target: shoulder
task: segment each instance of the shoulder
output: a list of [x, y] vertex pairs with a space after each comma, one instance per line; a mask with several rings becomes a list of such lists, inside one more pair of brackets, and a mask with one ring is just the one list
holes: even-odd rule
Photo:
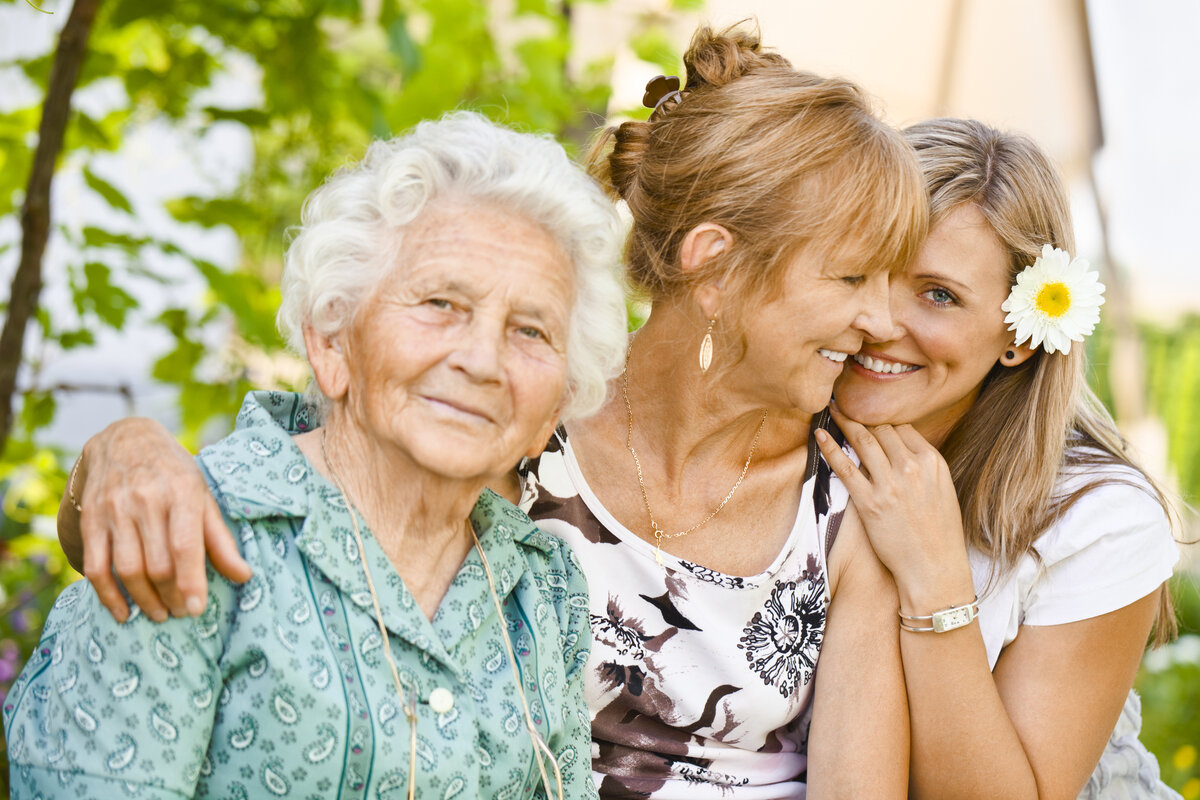
[[472, 518], [483, 525], [496, 525], [505, 527], [511, 535], [514, 543], [522, 553], [530, 569], [536, 574], [557, 572], [570, 581], [583, 581], [582, 572], [571, 548], [560, 538], [544, 531], [520, 508], [491, 490], [484, 490], [472, 514]]
[[[281, 410], [282, 398], [274, 406], [264, 405], [274, 393], [261, 392], [248, 395], [238, 415], [237, 429], [226, 437], [200, 451], [196, 458], [213, 494], [226, 517], [232, 520], [254, 520], [269, 516], [296, 516], [306, 513], [310, 466], [278, 419], [278, 413], [296, 414], [300, 412]], [[298, 404], [298, 395], [285, 395]]]
[[1034, 542], [1034, 553], [1020, 569], [1027, 577], [1021, 582], [1028, 586], [1022, 624], [1053, 625], [1094, 617], [1121, 608], [1149, 594], [1169, 578], [1179, 555], [1166, 512], [1143, 474], [1128, 465], [1101, 464], [1082, 469], [1067, 469], [1056, 491], [1063, 509], [1056, 522]]
[[1131, 547], [1140, 542], [1145, 544], [1170, 543], [1173, 551], [1173, 540], [1168, 516], [1155, 490], [1142, 472], [1127, 464], [1113, 463], [1088, 464], [1078, 463], [1065, 467], [1055, 490], [1055, 501], [1061, 505], [1062, 511], [1057, 520], [1034, 544], [1042, 559], [1052, 562], [1069, 556], [1079, 550], [1099, 544], [1117, 544], [1126, 539]]

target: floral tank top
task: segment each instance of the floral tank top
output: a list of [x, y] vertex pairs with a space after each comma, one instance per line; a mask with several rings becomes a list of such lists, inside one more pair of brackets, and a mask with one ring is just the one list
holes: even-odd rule
[[[785, 546], [766, 570], [754, 576], [732, 576], [662, 553], [660, 566], [653, 546], [626, 529], [602, 506], [583, 478], [564, 429], [559, 428], [543, 455], [522, 463], [523, 493], [520, 505], [543, 530], [563, 538], [575, 552], [588, 580], [593, 644], [583, 680], [592, 725], [592, 767], [601, 798], [672, 798], [804, 798], [812, 688], [830, 598], [826, 578], [826, 551], [848, 501], [843, 490], [830, 494], [830, 472], [810, 435], [808, 467], [796, 519]], [[840, 439], [824, 412], [815, 421]]]

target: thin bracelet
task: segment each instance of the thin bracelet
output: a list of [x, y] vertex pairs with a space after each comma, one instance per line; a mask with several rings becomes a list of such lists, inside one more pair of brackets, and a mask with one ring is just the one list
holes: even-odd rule
[[82, 513], [82, 508], [76, 497], [74, 485], [77, 472], [83, 457], [82, 451], [74, 463], [69, 475], [68, 486], [68, 497], [72, 506], [77, 512]]
[[[900, 613], [900, 627], [906, 631], [944, 633], [967, 625], [978, 616], [978, 599], [976, 595], [969, 603], [951, 606], [937, 611], [930, 615], [907, 615]], [[918, 627], [908, 623], [930, 621], [932, 626], [926, 627]]]

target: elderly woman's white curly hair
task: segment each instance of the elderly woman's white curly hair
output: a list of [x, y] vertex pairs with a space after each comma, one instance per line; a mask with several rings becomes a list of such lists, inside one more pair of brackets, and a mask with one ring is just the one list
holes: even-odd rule
[[[571, 315], [567, 351], [567, 381], [561, 419], [579, 418], [596, 410], [605, 400], [607, 383], [621, 368], [626, 340], [626, 314], [619, 270], [623, 232], [614, 208], [598, 186], [577, 167], [550, 136], [514, 132], [471, 112], [453, 112], [436, 121], [423, 122], [407, 135], [373, 143], [361, 163], [338, 172], [306, 199], [300, 226], [286, 253], [278, 325], [292, 350], [304, 356], [303, 326], [308, 325], [328, 337], [349, 326], [354, 314], [395, 263], [387, 254], [402, 250], [404, 229], [432, 202], [445, 198], [493, 203], [542, 227], [569, 258], [575, 270], [575, 303]], [[312, 393], [324, 402], [313, 382]]]

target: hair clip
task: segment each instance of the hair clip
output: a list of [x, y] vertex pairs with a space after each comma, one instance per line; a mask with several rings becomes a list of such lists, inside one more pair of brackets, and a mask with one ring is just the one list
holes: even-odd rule
[[652, 115], [658, 111], [666, 101], [673, 99], [676, 103], [683, 99], [680, 90], [680, 79], [675, 76], [658, 75], [648, 82], [642, 100], [643, 106], [653, 109]]

